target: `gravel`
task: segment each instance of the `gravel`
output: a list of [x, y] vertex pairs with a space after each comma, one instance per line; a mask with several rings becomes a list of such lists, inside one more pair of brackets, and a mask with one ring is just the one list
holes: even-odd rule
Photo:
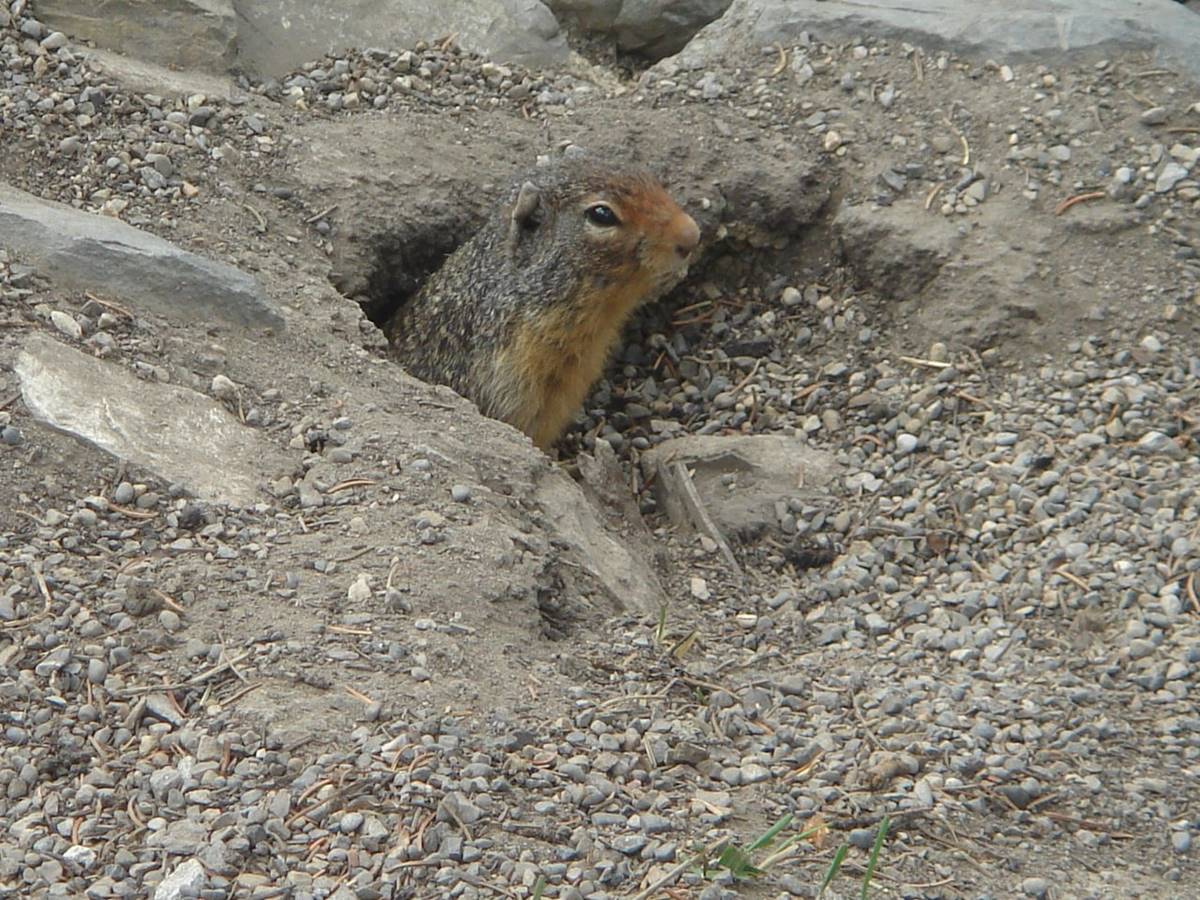
[[[1144, 332], [1090, 320], [1064, 352], [1009, 370], [992, 357], [934, 345], [914, 363], [881, 346], [859, 290], [793, 277], [677, 330], [649, 310], [574, 437], [577, 448], [606, 435], [623, 459], [679, 433], [788, 432], [832, 452], [844, 475], [824, 502], [800, 499], [763, 513], [763, 542], [746, 541], [748, 581], [736, 581], [711, 543], [656, 533], [676, 563], [662, 649], [653, 627], [619, 616], [530, 679], [533, 702], [520, 709], [451, 707], [365, 703], [356, 728], [293, 743], [234, 714], [240, 692], [284, 670], [294, 689], [327, 690], [273, 635], [189, 629], [190, 612], [212, 583], [291, 598], [314, 571], [338, 584], [320, 654], [338, 676], [374, 664], [411, 689], [450, 680], [469, 653], [463, 625], [408, 608], [401, 565], [379, 579], [356, 566], [360, 549], [307, 559], [305, 572], [276, 570], [289, 515], [365, 543], [348, 493], [323, 491], [320, 446], [341, 466], [357, 460], [358, 417], [269, 416], [280, 407], [206, 363], [197, 387], [234, 406], [259, 404], [303, 457], [307, 473], [272, 485], [278, 504], [249, 510], [207, 509], [130, 472], [77, 494], [40, 497], [34, 518], [0, 533], [0, 723], [0, 885], [65, 897], [402, 896], [431, 885], [437, 896], [529, 896], [541, 878], [554, 897], [628, 897], [687, 859], [693, 846], [733, 837], [745, 844], [784, 814], [828, 825], [861, 865], [885, 813], [897, 822], [882, 865], [910, 885], [935, 881], [923, 859], [965, 836], [991, 872], [977, 889], [1036, 897], [1081, 894], [1065, 866], [1037, 873], [1043, 852], [1109, 865], [1118, 842], [1137, 842], [1133, 875], [1189, 884], [1198, 822], [1185, 802], [1199, 761], [1194, 694], [1200, 662], [1200, 479], [1194, 411], [1200, 408], [1200, 358], [1181, 327]], [[86, 70], [63, 37], [27, 16], [18, 1], [14, 28], [0, 33], [8, 65], [0, 94], [4, 124], [73, 176], [45, 189], [84, 208], [163, 228], [219, 178], [223, 158], [252, 151], [270, 159], [287, 117], [253, 98], [278, 101], [290, 115], [345, 116], [412, 107], [522, 109], [549, 118], [586, 103], [590, 87], [571, 75], [536, 74], [428, 46], [331, 56], [275, 82], [244, 86], [239, 101], [194, 95], [173, 100], [127, 94]], [[1196, 161], [1161, 146], [1124, 149], [1111, 168], [1126, 204], [1153, 193], [1162, 225], [1196, 207], [1183, 193]], [[642, 81], [654, 102], [777, 104], [768, 80], [724, 71]], [[49, 306], [28, 316], [97, 351], [139, 348], [156, 377], [143, 326], [84, 305], [77, 315]], [[976, 170], [901, 167], [881, 180], [891, 194], [948, 184], [943, 214], [972, 217], [996, 185]], [[871, 97], [875, 47], [850, 48], [846, 72], [817, 44], [792, 50], [791, 68], [853, 102]], [[1032, 171], [1030, 191], [1062, 182], [1086, 154], [1061, 135], [1022, 131], [1008, 153]], [[435, 481], [443, 507], [416, 516], [409, 541], [437, 553], [489, 488]], [[863, 139], [851, 117], [802, 109], [817, 146], [832, 154]], [[772, 874], [789, 893], [812, 893], [822, 865]], [[3, 257], [4, 300], [25, 303], [33, 288]], [[688, 865], [678, 877], [700, 897], [725, 895]], [[26, 441], [0, 408], [6, 464]], [[440, 464], [422, 456], [400, 468], [412, 479], [437, 479]], [[884, 87], [873, 100], [889, 112], [905, 107], [905, 90]], [[1004, 65], [990, 76], [1015, 90], [1030, 74]], [[1161, 107], [1139, 116], [1151, 128], [1171, 121]], [[677, 364], [669, 371], [650, 365], [662, 353]], [[403, 632], [383, 628], [383, 604]], [[39, 59], [46, 84], [30, 87]]]

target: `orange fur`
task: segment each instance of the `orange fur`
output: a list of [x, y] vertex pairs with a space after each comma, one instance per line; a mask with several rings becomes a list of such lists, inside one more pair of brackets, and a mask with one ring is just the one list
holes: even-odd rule
[[506, 352], [502, 368], [511, 366], [523, 396], [518, 406], [522, 421], [513, 423], [530, 435], [537, 446], [547, 450], [559, 436], [579, 409], [591, 387], [602, 373], [609, 354], [630, 314], [647, 294], [651, 286], [650, 273], [640, 272], [632, 278], [590, 297], [587, 306], [563, 308], [523, 326]]
[[585, 198], [584, 204], [603, 201], [614, 207], [624, 225], [609, 237], [593, 236], [608, 255], [616, 248], [622, 261], [615, 269], [604, 270], [604, 286], [586, 282], [577, 296], [518, 325], [510, 344], [493, 357], [489, 389], [496, 413], [530, 436], [536, 445], [546, 451], [559, 438], [581, 406], [593, 384], [600, 378], [610, 353], [631, 313], [642, 303], [658, 296], [664, 279], [684, 266], [677, 248], [681, 242], [694, 244], [699, 235], [696, 225], [659, 185], [640, 183], [633, 189]]

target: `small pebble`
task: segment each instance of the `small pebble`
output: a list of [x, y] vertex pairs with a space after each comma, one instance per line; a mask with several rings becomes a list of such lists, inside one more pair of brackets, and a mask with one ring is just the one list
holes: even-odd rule
[[1049, 889], [1048, 883], [1044, 878], [1036, 877], [1029, 877], [1022, 880], [1021, 885], [1022, 892], [1029, 896], [1037, 898], [1045, 897]]
[[224, 401], [233, 400], [237, 398], [238, 394], [238, 387], [233, 381], [223, 374], [218, 374], [212, 378], [210, 389], [212, 396], [219, 400]]
[[72, 316], [59, 310], [53, 310], [50, 314], [50, 318], [52, 323], [59, 332], [68, 337], [77, 340], [82, 339], [82, 328], [79, 322]]
[[1165, 124], [1168, 120], [1168, 112], [1165, 107], [1157, 106], [1146, 109], [1140, 114], [1140, 120], [1143, 125], [1152, 126], [1157, 126]]

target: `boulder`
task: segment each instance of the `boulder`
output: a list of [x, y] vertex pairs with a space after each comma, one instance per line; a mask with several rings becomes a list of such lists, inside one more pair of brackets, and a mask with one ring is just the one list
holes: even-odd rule
[[1200, 17], [1172, 0], [1142, 0], [1134, 5], [1125, 0], [874, 0], [868, 4], [854, 0], [734, 0], [723, 16], [702, 30], [680, 54], [677, 63], [697, 67], [738, 57], [739, 51], [771, 45], [798, 43], [805, 32], [821, 41], [834, 42], [872, 36], [998, 58], [1042, 57], [1060, 60], [1064, 52], [1092, 51], [1097, 55], [1112, 47], [1154, 51], [1158, 58], [1200, 79]]
[[38, 18], [53, 29], [135, 58], [175, 68], [225, 72], [235, 61], [238, 23], [233, 0], [107, 0], [103, 3], [80, 3], [73, 0], [39, 0], [35, 6]]
[[247, 92], [238, 88], [231, 77], [198, 69], [178, 69], [163, 64], [136, 58], [99, 47], [80, 48], [80, 52], [92, 71], [132, 92], [170, 97], [185, 97], [195, 94], [203, 94], [207, 97], [238, 101], [246, 97]]
[[402, 4], [385, 4], [372, 0], [207, 0], [108, 0], [101, 4], [83, 4], [62, 0], [43, 0], [37, 4], [38, 18], [56, 30], [141, 60], [175, 68], [224, 73], [235, 67], [258, 76], [280, 76], [312, 59], [350, 47], [401, 47], [454, 35], [462, 47], [496, 59], [536, 65], [561, 64], [570, 54], [553, 13], [539, 0], [407, 0]]
[[774, 527], [778, 520], [776, 504], [795, 498], [814, 499], [822, 497], [839, 468], [830, 453], [811, 447], [800, 438], [777, 435], [692, 435], [665, 441], [641, 455], [645, 478], [656, 478], [662, 504], [674, 524], [702, 531], [709, 530], [697, 522], [697, 505], [678, 492], [687, 485], [666, 470], [680, 462], [687, 467], [702, 510], [721, 533], [731, 538], [750, 539]]
[[502, 62], [514, 62], [535, 66], [566, 63], [570, 52], [552, 12], [539, 0], [406, 0], [401, 5], [365, 0], [235, 0], [240, 20], [237, 61], [245, 71], [264, 76], [279, 76], [312, 59], [350, 47], [404, 48], [421, 40], [432, 41], [453, 35], [460, 46]]
[[177, 320], [209, 322], [215, 319], [241, 327], [281, 329], [285, 322], [255, 278], [233, 267], [202, 257], [111, 217], [83, 212], [62, 204], [46, 201], [0, 183], [0, 244], [59, 286], [103, 294]]
[[97, 359], [43, 335], [33, 335], [23, 346], [15, 367], [24, 403], [38, 420], [173, 483], [181, 484], [201, 500], [248, 506], [260, 499], [259, 485], [288, 472], [293, 466], [289, 458], [258, 432], [240, 423], [232, 413], [211, 398], [181, 387], [139, 380], [127, 368]]

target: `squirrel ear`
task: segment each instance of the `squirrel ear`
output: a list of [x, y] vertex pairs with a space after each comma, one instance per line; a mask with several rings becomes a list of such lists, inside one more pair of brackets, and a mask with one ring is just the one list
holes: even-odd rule
[[540, 189], [530, 181], [526, 181], [521, 186], [511, 212], [511, 218], [510, 237], [514, 243], [519, 239], [521, 233], [532, 229], [540, 223], [539, 210], [541, 203]]

